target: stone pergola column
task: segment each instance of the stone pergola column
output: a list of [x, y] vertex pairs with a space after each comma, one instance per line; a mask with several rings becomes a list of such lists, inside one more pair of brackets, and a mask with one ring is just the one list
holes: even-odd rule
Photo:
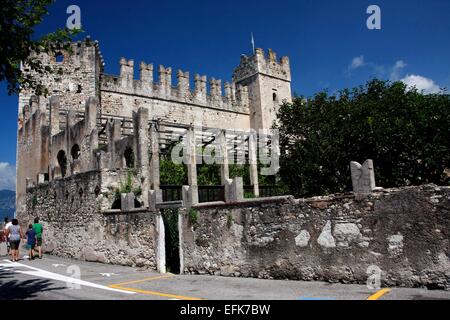
[[197, 174], [197, 156], [196, 143], [195, 128], [189, 128], [187, 134], [187, 145], [186, 147], [187, 155], [186, 164], [187, 162], [188, 179], [190, 198], [190, 203], [193, 205], [199, 203], [198, 191]]
[[150, 163], [150, 173], [152, 186], [152, 190], [160, 190], [160, 154], [159, 137], [159, 133], [157, 129], [155, 124], [152, 124], [150, 131], [150, 135], [151, 151], [152, 155]]
[[251, 183], [253, 186], [253, 190], [255, 197], [259, 197], [260, 196], [259, 191], [258, 170], [257, 155], [257, 136], [256, 132], [252, 131], [250, 132], [248, 145], [249, 143], [249, 153], [250, 175], [250, 179]]
[[221, 183], [222, 185], [226, 185], [227, 181], [229, 178], [229, 167], [228, 154], [227, 141], [226, 130], [221, 130], [219, 133], [219, 140], [221, 156]]
[[50, 136], [52, 137], [56, 135], [60, 132], [60, 123], [59, 119], [60, 103], [60, 98], [57, 96], [52, 96], [50, 99]]
[[135, 159], [138, 171], [141, 177], [142, 185], [141, 184], [142, 190], [144, 205], [148, 207], [149, 203], [148, 194], [150, 190], [150, 179], [149, 156], [149, 132], [148, 128], [149, 114], [148, 109], [141, 107], [138, 111], [134, 116], [135, 138], [135, 149], [136, 159]]

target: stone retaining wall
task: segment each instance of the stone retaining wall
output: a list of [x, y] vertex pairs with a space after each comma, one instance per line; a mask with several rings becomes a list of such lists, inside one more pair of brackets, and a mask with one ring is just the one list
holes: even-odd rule
[[366, 199], [357, 202], [353, 195], [324, 197], [298, 200], [288, 197], [271, 200], [250, 201], [232, 205], [201, 205], [194, 207], [194, 214], [185, 213], [183, 219], [182, 246], [185, 273], [301, 280], [321, 280], [348, 283], [367, 283], [368, 270], [380, 268], [382, 283], [389, 286], [424, 286], [441, 289], [450, 287], [449, 239], [450, 225], [450, 187], [430, 186], [385, 190], [374, 194]]
[[98, 190], [101, 188], [101, 176], [100, 172], [95, 171], [76, 175], [62, 180], [56, 180], [49, 183], [40, 185], [27, 191], [27, 213], [18, 216], [23, 228], [33, 221], [34, 217], [39, 216], [44, 226], [44, 251], [58, 256], [82, 260], [130, 266], [148, 267], [156, 268], [156, 221], [155, 214], [145, 210], [135, 210], [128, 212], [113, 211], [107, 212], [101, 212]]

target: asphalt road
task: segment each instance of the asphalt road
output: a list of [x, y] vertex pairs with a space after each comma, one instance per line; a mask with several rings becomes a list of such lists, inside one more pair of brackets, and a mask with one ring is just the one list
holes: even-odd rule
[[64, 259], [46, 255], [42, 260], [29, 261], [25, 259], [15, 263], [10, 262], [7, 257], [0, 257], [0, 299], [80, 300], [188, 300], [193, 299], [224, 300], [366, 300], [370, 297], [381, 300], [439, 300], [443, 299], [450, 300], [450, 292], [421, 289], [392, 288], [382, 291], [370, 290], [364, 285], [331, 284], [322, 282], [310, 282], [230, 278], [211, 276], [171, 275], [162, 275], [154, 271], [129, 267], [115, 266]]

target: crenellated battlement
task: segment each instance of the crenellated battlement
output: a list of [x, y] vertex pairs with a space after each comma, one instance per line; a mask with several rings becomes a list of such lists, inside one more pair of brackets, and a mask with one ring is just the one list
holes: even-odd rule
[[248, 105], [249, 107], [248, 94], [244, 93], [242, 89], [233, 82], [232, 83], [226, 82], [224, 86], [222, 80], [211, 78], [209, 82], [209, 91], [208, 88], [208, 78], [204, 75], [195, 74], [193, 81], [195, 86], [192, 90], [190, 86], [190, 72], [178, 70], [176, 74], [176, 84], [173, 84], [172, 76], [173, 74], [172, 68], [161, 65], [158, 68], [156, 81], [155, 81], [153, 64], [148, 64], [144, 62], [140, 62], [140, 67], [139, 79], [134, 79], [134, 61], [123, 58], [120, 61], [120, 76], [107, 75], [103, 75], [101, 85], [101, 91], [114, 92], [151, 98], [171, 101], [175, 101], [207, 107], [244, 113], [248, 113]]
[[269, 48], [267, 56], [263, 49], [257, 48], [254, 55], [250, 56], [245, 55], [241, 55], [240, 65], [234, 70], [233, 77], [233, 81], [240, 82], [253, 76], [259, 73], [271, 77], [289, 82], [291, 81], [290, 62], [288, 57], [284, 56], [277, 60], [277, 54]]
[[[125, 172], [134, 165], [143, 194], [144, 205], [151, 186], [155, 191], [159, 186], [159, 166], [157, 154], [160, 146], [166, 148], [171, 135], [163, 129], [159, 131], [160, 124], [172, 124], [176, 129], [202, 126], [224, 130], [247, 130], [268, 129], [273, 125], [278, 107], [283, 101], [291, 99], [289, 58], [285, 57], [278, 60], [276, 54], [270, 50], [267, 55], [260, 48], [251, 56], [242, 56], [239, 65], [235, 70], [231, 82], [165, 66], [144, 62], [136, 63], [131, 59], [121, 58], [119, 75], [108, 75], [104, 73], [104, 62], [98, 42], [87, 39], [71, 44], [71, 50], [50, 55], [42, 54], [38, 57], [45, 67], [49, 67], [53, 72], [46, 74], [33, 74], [46, 87], [51, 98], [39, 97], [31, 90], [23, 89], [19, 95], [17, 157], [17, 213], [26, 212], [26, 188], [34, 184], [50, 183], [54, 180], [66, 180], [93, 170], [117, 170]], [[31, 75], [31, 68], [24, 66], [22, 71]], [[134, 76], [136, 67], [140, 68], [138, 79]], [[120, 177], [116, 176], [114, 183], [119, 184]], [[147, 158], [151, 149], [152, 158]], [[189, 178], [193, 181], [194, 175]]]

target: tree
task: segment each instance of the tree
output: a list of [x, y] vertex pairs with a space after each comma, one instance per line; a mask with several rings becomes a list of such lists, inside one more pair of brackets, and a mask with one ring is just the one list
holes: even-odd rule
[[284, 104], [280, 109], [279, 116], [280, 143], [282, 150], [280, 162], [282, 180], [289, 186], [290, 192], [298, 196], [310, 196], [327, 194], [351, 190], [350, 161], [362, 162], [369, 158], [374, 160], [377, 184], [383, 187], [394, 187], [432, 183], [446, 185], [450, 183], [450, 178], [445, 172], [450, 166], [450, 96], [444, 93], [427, 95], [415, 90], [410, 90], [401, 82], [392, 83], [373, 79], [364, 86], [343, 90], [338, 95], [329, 95], [325, 92], [317, 93], [311, 100], [306, 100], [302, 97], [295, 98], [292, 104]]
[[[40, 60], [39, 55], [44, 53], [49, 54], [55, 54], [60, 51], [69, 49], [71, 37], [79, 32], [79, 30], [60, 29], [39, 38], [34, 37], [34, 28], [43, 21], [44, 16], [48, 14], [48, 8], [55, 0], [3, 0], [0, 9], [0, 81], [6, 80], [8, 87], [8, 93], [13, 94], [18, 93], [21, 88], [34, 90], [37, 95], [46, 95], [48, 90], [31, 75], [36, 74], [40, 75], [53, 72], [48, 66], [44, 66]], [[21, 69], [21, 65], [25, 65], [29, 68], [31, 72], [25, 74]]]

